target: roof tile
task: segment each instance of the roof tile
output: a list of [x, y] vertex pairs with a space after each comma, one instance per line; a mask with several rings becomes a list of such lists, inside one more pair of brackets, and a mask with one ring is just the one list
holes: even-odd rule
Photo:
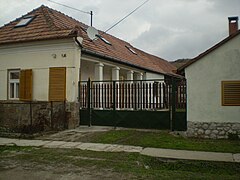
[[[96, 53], [116, 59], [121, 63], [126, 63], [131, 64], [140, 68], [147, 69], [156, 72], [164, 74], [174, 74], [173, 71], [177, 69], [171, 64], [165, 60], [155, 56], [149, 54], [131, 46], [130, 44], [124, 41], [109, 34], [98, 31], [102, 36], [112, 44], [110, 46], [101, 40], [99, 38], [93, 41], [89, 39], [87, 35], [86, 30], [88, 26], [60, 12], [47, 7], [42, 5], [42, 6], [11, 22], [7, 24], [0, 28], [0, 45], [3, 44], [21, 42], [41, 40], [52, 39], [66, 38], [76, 36], [81, 36], [83, 39], [83, 48]], [[36, 16], [27, 26], [19, 27], [14, 26], [20, 21], [22, 17], [29, 16], [29, 15]], [[132, 47], [136, 53], [135, 55], [127, 49], [126, 46]]]

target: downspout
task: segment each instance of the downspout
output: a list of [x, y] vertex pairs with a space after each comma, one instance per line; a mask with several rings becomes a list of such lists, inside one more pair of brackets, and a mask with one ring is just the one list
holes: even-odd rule
[[[74, 39], [76, 43], [80, 48], [80, 50], [81, 52], [83, 48], [82, 44], [83, 42], [83, 38], [81, 37], [75, 37]], [[81, 79], [80, 75], [81, 73], [81, 67], [80, 67], [79, 70], [78, 74], [79, 72], [79, 77], [78, 77], [80, 81]], [[82, 65], [81, 64], [81, 56], [79, 60], [80, 62], [80, 66]], [[78, 99], [79, 101], [79, 96]]]
[[75, 37], [74, 39], [76, 43], [77, 43], [80, 48], [83, 48], [82, 44], [83, 40], [83, 38], [81, 37]]
[[[83, 53], [80, 53], [80, 60], [79, 58], [80, 63], [79, 67], [78, 76], [79, 81], [80, 82], [76, 83], [78, 87], [78, 95], [77, 100], [79, 105], [80, 101], [80, 84], [81, 76], [80, 78], [81, 72], [81, 54]], [[75, 37], [74, 39], [76, 43], [80, 48], [80, 52], [83, 48], [82, 44], [83, 42], [83, 38], [81, 37]], [[80, 108], [78, 104], [77, 108], [78, 110], [78, 118], [79, 120], [77, 126], [80, 126], [81, 116]], [[74, 127], [76, 125], [75, 123]]]

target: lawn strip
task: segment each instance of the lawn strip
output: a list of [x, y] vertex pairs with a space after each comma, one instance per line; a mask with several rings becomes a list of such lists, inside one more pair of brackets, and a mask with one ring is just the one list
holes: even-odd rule
[[[136, 179], [142, 179], [146, 178], [150, 179], [167, 178], [179, 178], [210, 179], [236, 179], [240, 174], [240, 163], [209, 162], [180, 160], [171, 160], [144, 156], [137, 153], [115, 153], [99, 152], [85, 151], [74, 149], [75, 150], [63, 149], [55, 149], [23, 147], [10, 147], [0, 146], [0, 153], [1, 163], [8, 159], [14, 161], [25, 163], [31, 163], [53, 166], [57, 168], [63, 166], [75, 166], [79, 168], [93, 168], [101, 170], [110, 169], [114, 172], [126, 174], [136, 177]], [[15, 156], [7, 156], [10, 154]]]
[[240, 140], [222, 140], [224, 139], [218, 140], [206, 139], [186, 138], [179, 136], [173, 135], [166, 131], [151, 132], [147, 132], [132, 130], [112, 130], [107, 132], [96, 134], [87, 140], [90, 142], [97, 143], [132, 145], [146, 147], [163, 148], [170, 149], [191, 150], [202, 151], [219, 152], [240, 153]]

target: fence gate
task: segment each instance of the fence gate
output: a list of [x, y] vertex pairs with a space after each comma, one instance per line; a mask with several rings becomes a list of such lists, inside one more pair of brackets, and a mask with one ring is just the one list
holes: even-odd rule
[[151, 80], [123, 81], [80, 81], [79, 86], [80, 120], [80, 125], [96, 125], [120, 127], [139, 128], [159, 129], [182, 130], [186, 130], [186, 81], [173, 78], [166, 80], [157, 79]]

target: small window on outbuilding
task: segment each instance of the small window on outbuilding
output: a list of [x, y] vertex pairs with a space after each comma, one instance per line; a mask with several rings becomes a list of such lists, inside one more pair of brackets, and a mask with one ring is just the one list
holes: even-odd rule
[[110, 42], [100, 35], [95, 35], [102, 40], [104, 42], [109, 45], [112, 45]]
[[27, 26], [34, 18], [34, 16], [25, 16], [27, 17], [23, 17], [15, 26], [16, 29], [16, 27], [20, 27]]
[[222, 105], [225, 106], [240, 106], [240, 81], [222, 81]]

